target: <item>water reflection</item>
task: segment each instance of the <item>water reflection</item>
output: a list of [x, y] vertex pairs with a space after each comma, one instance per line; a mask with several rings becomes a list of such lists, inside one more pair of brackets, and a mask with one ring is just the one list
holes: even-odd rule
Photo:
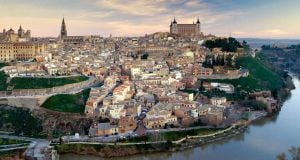
[[270, 117], [265, 117], [267, 118], [257, 120], [251, 124], [251, 126], [255, 126], [260, 127], [258, 126], [263, 127], [265, 125], [273, 123], [277, 123], [276, 122], [278, 118], [279, 113], [276, 113], [276, 114]]

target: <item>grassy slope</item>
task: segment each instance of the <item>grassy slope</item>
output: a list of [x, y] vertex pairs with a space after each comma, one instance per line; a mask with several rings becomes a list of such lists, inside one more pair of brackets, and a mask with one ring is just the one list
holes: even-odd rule
[[90, 89], [87, 89], [77, 94], [61, 94], [55, 95], [47, 99], [42, 105], [42, 107], [52, 110], [61, 112], [76, 113], [84, 113], [85, 108], [85, 104], [89, 96]]
[[87, 80], [88, 78], [89, 77], [81, 76], [75, 76], [77, 77], [73, 77], [55, 78], [41, 78], [23, 77], [16, 77], [12, 79], [8, 85], [13, 87], [15, 89], [32, 89], [49, 88], [59, 86], [67, 84], [75, 83]]
[[7, 86], [6, 81], [8, 76], [2, 71], [0, 71], [0, 91], [2, 91], [6, 90]]
[[0, 63], [0, 68], [4, 67], [6, 65], [4, 63]]
[[245, 57], [241, 57], [237, 59], [237, 66], [242, 66], [240, 67], [246, 68], [250, 71], [250, 75], [247, 77], [243, 77], [238, 79], [228, 80], [229, 79], [223, 80], [203, 80], [206, 81], [211, 81], [216, 82], [233, 84], [238, 90], [252, 91], [255, 90], [277, 90], [281, 88], [284, 84], [282, 77], [268, 68], [261, 62], [257, 59], [247, 56]]
[[273, 71], [257, 59], [250, 57], [243, 57], [238, 59], [237, 64], [238, 65], [243, 67], [249, 69], [251, 77], [250, 78], [254, 79], [258, 85], [258, 86], [262, 88], [274, 90], [275, 89], [279, 89], [284, 85], [284, 81], [280, 75]]
[[[4, 75], [6, 74], [2, 71], [0, 71], [0, 91], [5, 90], [6, 90], [7, 85], [6, 84], [7, 75]], [[4, 63], [0, 63], [0, 69], [6, 65]]]
[[221, 129], [215, 128], [208, 129], [202, 128], [200, 129], [198, 129], [186, 131], [181, 131], [167, 132], [163, 133], [163, 135], [165, 139], [165, 140], [176, 141], [174, 140], [179, 140], [187, 136], [187, 135], [192, 136], [201, 135], [205, 135], [209, 134], [222, 130], [224, 130], [224, 128], [219, 128]]

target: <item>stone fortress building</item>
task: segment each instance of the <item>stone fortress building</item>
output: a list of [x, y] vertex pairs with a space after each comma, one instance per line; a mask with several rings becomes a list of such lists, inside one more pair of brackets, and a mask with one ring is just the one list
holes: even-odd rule
[[175, 18], [173, 19], [175, 20], [171, 21], [170, 28], [170, 33], [173, 34], [183, 37], [188, 36], [200, 36], [201, 34], [201, 23], [199, 19], [199, 17], [196, 22], [195, 24], [194, 22], [191, 24], [178, 24]]

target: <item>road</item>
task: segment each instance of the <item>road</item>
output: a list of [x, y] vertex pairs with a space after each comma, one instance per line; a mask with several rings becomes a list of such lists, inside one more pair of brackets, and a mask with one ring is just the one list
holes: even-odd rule
[[197, 129], [201, 129], [203, 128], [207, 129], [211, 128], [215, 128], [217, 127], [209, 126], [197, 126], [195, 127], [182, 128], [178, 128], [162, 129], [150, 129], [146, 130], [147, 133], [160, 132], [168, 132], [181, 131], [185, 131]]
[[27, 137], [14, 136], [8, 135], [0, 135], [0, 138], [14, 139], [16, 140], [29, 141], [31, 142], [29, 146], [25, 147], [16, 147], [8, 149], [6, 150], [22, 149], [27, 148], [26, 152], [25, 153], [26, 156], [34, 157], [38, 158], [43, 156], [42, 151], [42, 149], [49, 147], [50, 141], [43, 139], [39, 139]]
[[18, 147], [12, 147], [0, 149], [0, 152], [10, 151], [15, 150], [25, 149], [29, 147], [27, 146], [20, 146]]
[[154, 141], [152, 142], [135, 142], [129, 143], [131, 142], [127, 143], [123, 143], [117, 142], [119, 143], [115, 142], [117, 143], [113, 143], [97, 142], [66, 142], [63, 144], [96, 144], [100, 145], [98, 144], [109, 145], [116, 145], [123, 146], [130, 145], [145, 144], [156, 144], [165, 143], [168, 141]]
[[[166, 140], [162, 140], [162, 141], [143, 142], [129, 142], [125, 143], [117, 142], [85, 142], [81, 141], [73, 142], [64, 142], [64, 144], [87, 144], [110, 145], [116, 145], [121, 146], [132, 145], [149, 144], [159, 144], [168, 142]], [[195, 138], [199, 139], [204, 138], [213, 137], [213, 138], [218, 135], [223, 134], [228, 131], [230, 131], [237, 126], [235, 124], [230, 127], [227, 128], [210, 134], [194, 136], [188, 136], [183, 138], [176, 141], [172, 141], [172, 143], [178, 144], [181, 143], [187, 139], [195, 139]], [[238, 132], [240, 131], [235, 131]]]

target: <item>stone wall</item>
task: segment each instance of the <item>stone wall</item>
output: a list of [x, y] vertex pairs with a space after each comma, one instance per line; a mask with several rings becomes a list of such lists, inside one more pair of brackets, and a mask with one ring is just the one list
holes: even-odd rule
[[59, 94], [64, 93], [68, 93], [72, 91], [79, 90], [93, 85], [99, 82], [96, 78], [90, 78], [89, 80], [81, 82], [70, 84], [66, 84], [66, 85], [49, 88], [39, 89], [15, 89], [11, 91], [0, 91], [0, 97], [20, 96], [27, 96], [44, 95]]
[[246, 77], [249, 75], [246, 75], [238, 73], [239, 74], [218, 74], [206, 75], [202, 75], [197, 78], [201, 79], [238, 79], [242, 77]]
[[10, 106], [21, 107], [27, 108], [31, 110], [35, 109], [39, 109], [39, 106], [50, 96], [40, 96], [42, 97], [26, 98], [12, 98], [14, 97], [6, 98], [2, 98], [1, 101], [4, 105], [4, 102], [6, 102], [5, 104]]

